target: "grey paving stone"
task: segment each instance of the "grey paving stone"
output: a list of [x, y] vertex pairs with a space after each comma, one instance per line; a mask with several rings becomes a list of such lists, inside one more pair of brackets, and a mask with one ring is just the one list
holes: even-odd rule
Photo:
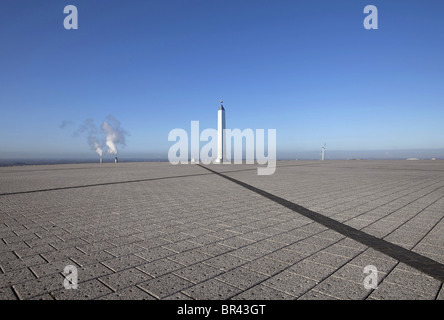
[[17, 296], [14, 293], [11, 287], [7, 286], [9, 287], [6, 287], [0, 288], [0, 300], [17, 300]]
[[193, 285], [193, 283], [180, 277], [173, 274], [165, 274], [167, 275], [160, 276], [156, 278], [146, 281], [137, 286], [141, 288], [155, 297], [159, 299], [169, 296], [177, 292], [189, 287]]
[[243, 265], [244, 268], [269, 276], [284, 270], [284, 269], [288, 268], [291, 264], [287, 263], [274, 259], [270, 259], [266, 257], [262, 257], [253, 261], [251, 261]]
[[405, 286], [401, 286], [390, 282], [383, 281], [376, 290], [375, 290], [370, 294], [369, 299], [382, 300], [422, 300], [433, 299], [436, 297], [429, 295], [425, 295], [421, 294], [414, 290], [410, 287]]
[[155, 237], [153, 238], [149, 238], [136, 243], [138, 244], [137, 245], [142, 247], [148, 249], [159, 247], [165, 245], [171, 244], [172, 242], [162, 238], [163, 237]]
[[54, 291], [53, 294], [56, 300], [90, 300], [98, 298], [109, 294], [113, 292], [112, 290], [98, 280], [97, 279], [94, 279], [84, 282], [78, 284], [78, 289], [66, 289], [64, 288]]
[[306, 257], [306, 255], [296, 252], [296, 251], [283, 248], [274, 252], [270, 253], [266, 255], [266, 258], [271, 259], [282, 262], [286, 264], [294, 264]]
[[436, 298], [436, 300], [444, 300], [444, 291], [442, 285], [441, 288]]
[[209, 234], [204, 234], [190, 239], [193, 243], [200, 244], [198, 245], [203, 246], [215, 243], [221, 240], [220, 239], [220, 238], [213, 236], [215, 235]]
[[16, 284], [30, 280], [34, 280], [36, 278], [29, 268], [23, 268], [25, 269], [21, 269], [14, 271], [10, 271], [6, 273], [2, 274], [0, 274], [0, 288], [4, 288]]
[[195, 238], [191, 235], [180, 232], [175, 233], [168, 229], [169, 233], [162, 236], [162, 240], [163, 239], [171, 243], [185, 240]]
[[194, 229], [189, 228], [183, 231], [184, 234], [188, 235], [192, 235], [194, 237], [190, 239], [192, 239], [196, 237], [204, 235], [209, 234], [213, 231], [205, 228], [199, 227], [197, 228], [192, 228]]
[[180, 253], [186, 251], [201, 247], [201, 245], [197, 243], [193, 242], [189, 240], [185, 240], [183, 241], [177, 242], [165, 245], [163, 247], [172, 251], [176, 253]]
[[181, 292], [178, 292], [163, 298], [163, 300], [193, 300], [192, 298]]
[[254, 260], [263, 256], [273, 251], [271, 251], [256, 245], [257, 244], [254, 244], [247, 246], [231, 251], [230, 254], [241, 258], [247, 260]]
[[361, 284], [337, 277], [333, 275], [324, 280], [319, 284], [314, 287], [313, 289], [325, 295], [331, 296], [343, 300], [361, 300], [366, 298], [371, 290], [365, 288], [363, 283]]
[[70, 238], [63, 241], [52, 242], [48, 243], [57, 250], [59, 251], [63, 250], [67, 248], [74, 247], [79, 247], [89, 244], [84, 240], [83, 239], [76, 237], [72, 237], [74, 238]]
[[133, 243], [137, 243], [142, 241], [141, 239], [135, 236], [131, 235], [123, 235], [123, 236], [119, 234], [119, 237], [117, 238], [110, 239], [109, 242], [110, 243], [118, 247], [121, 246]]
[[316, 253], [307, 258], [307, 259], [315, 262], [332, 266], [338, 268], [340, 267], [346, 263], [351, 260], [351, 258], [338, 255], [325, 252], [326, 251], [323, 251]]
[[230, 220], [226, 222], [225, 221], [223, 225], [226, 227], [222, 228], [216, 232], [209, 233], [213, 236], [219, 239], [220, 240], [229, 239], [234, 237], [238, 237], [242, 235], [243, 234], [240, 232], [228, 230], [236, 224], [231, 225], [230, 223], [233, 223], [233, 219], [228, 219]]
[[300, 300], [339, 300], [338, 298], [331, 296], [325, 294], [313, 289], [307, 292], [297, 299]]
[[223, 271], [214, 267], [207, 265], [203, 263], [199, 263], [182, 268], [173, 272], [175, 274], [181, 277], [194, 283], [199, 283], [214, 277], [223, 273]]
[[171, 260], [172, 259], [165, 258], [164, 259], [160, 259], [137, 267], [137, 269], [141, 270], [142, 271], [153, 277], [158, 277], [184, 267], [184, 265]]
[[316, 285], [316, 281], [302, 276], [289, 271], [284, 271], [276, 275], [263, 282], [263, 285], [276, 289], [291, 295], [295, 297], [299, 297], [306, 292]]
[[337, 269], [330, 265], [322, 264], [306, 259], [305, 259], [288, 268], [287, 270], [297, 274], [313, 280], [318, 282], [324, 279], [333, 273]]
[[[135, 268], [125, 270], [115, 273], [113, 273], [102, 276], [98, 279], [111, 288], [115, 291], [119, 291], [127, 287], [131, 287], [148, 280], [153, 278], [146, 273], [145, 273]], [[80, 271], [79, 274], [80, 277]]]
[[333, 241], [337, 241], [343, 239], [347, 238], [346, 237], [335, 231], [331, 230], [327, 230], [322, 232], [321, 232], [318, 234], [314, 235], [314, 237], [319, 237], [323, 239], [328, 239]]
[[38, 279], [34, 279], [26, 281], [25, 282], [13, 285], [14, 289], [18, 294], [20, 299], [24, 300], [29, 299], [36, 296], [55, 291], [63, 287], [63, 282], [65, 278], [62, 274], [55, 274], [47, 276]]
[[274, 228], [281, 230], [285, 232], [290, 235], [292, 234], [297, 237], [301, 234], [307, 236], [311, 235], [311, 233], [307, 233], [298, 229], [301, 227], [309, 224], [313, 222], [308, 219], [300, 219], [300, 217], [295, 217], [292, 213], [289, 220], [284, 222], [279, 223], [275, 225], [274, 224]]
[[366, 251], [352, 259], [349, 264], [356, 266], [363, 270], [363, 268], [367, 266], [372, 265], [376, 267], [378, 271], [385, 273], [389, 272], [397, 265], [398, 261], [390, 258], [382, 254], [378, 253], [371, 252], [370, 250], [366, 250]]
[[293, 244], [285, 248], [288, 250], [292, 250], [298, 254], [306, 256], [311, 255], [325, 248], [325, 246], [318, 245], [311, 243], [303, 241], [301, 241]]
[[114, 270], [112, 270], [100, 263], [95, 263], [97, 264], [92, 264], [81, 267], [77, 267], [78, 277], [78, 279], [79, 283], [107, 275], [112, 274]]
[[117, 259], [116, 257], [109, 253], [105, 251], [100, 251], [90, 254], [84, 254], [77, 256], [68, 256], [70, 260], [74, 261], [74, 262], [80, 266], [84, 266], [94, 264], [100, 262], [105, 262], [113, 259]]
[[13, 235], [9, 236], [6, 236], [2, 237], [3, 240], [7, 245], [23, 241], [28, 242], [26, 241], [38, 240], [40, 239], [36, 234], [32, 233], [31, 234], [27, 234], [22, 236]]
[[295, 298], [294, 296], [287, 294], [276, 289], [259, 284], [247, 290], [242, 292], [235, 296], [230, 299], [234, 300], [294, 300]]
[[244, 290], [256, 285], [268, 278], [267, 276], [253, 271], [242, 267], [239, 267], [232, 270], [222, 273], [215, 278], [230, 285]]
[[28, 257], [29, 256], [33, 256], [37, 255], [41, 253], [47, 253], [45, 252], [55, 251], [56, 249], [48, 244], [44, 244], [44, 245], [32, 247], [30, 248], [16, 250], [14, 251], [16, 255], [20, 258]]
[[334, 244], [334, 246], [338, 246], [343, 247], [355, 249], [355, 250], [364, 251], [368, 249], [368, 246], [367, 246], [349, 238], [345, 238], [341, 240]]
[[95, 242], [103, 242], [112, 240], [116, 238], [116, 235], [112, 233], [108, 232], [103, 232], [93, 233], [97, 230], [91, 230], [91, 232], [87, 232], [87, 230], [82, 230], [86, 232], [85, 233], [81, 233], [78, 235], [81, 239], [86, 241], [89, 245]]
[[243, 259], [239, 257], [229, 254], [223, 254], [203, 261], [203, 263], [216, 268], [226, 271], [234, 268], [244, 264], [248, 262], [248, 260]]
[[441, 282], [433, 278], [422, 273], [401, 270], [397, 267], [391, 272], [388, 275], [384, 280], [384, 282], [390, 282], [402, 286], [404, 286], [418, 292], [420, 295], [429, 296], [436, 296], [441, 286]]
[[116, 257], [127, 255], [133, 253], [137, 253], [146, 249], [140, 246], [136, 243], [129, 243], [131, 244], [122, 245], [122, 246], [105, 249], [104, 251], [111, 254]]
[[198, 248], [196, 250], [204, 253], [211, 256], [216, 256], [227, 253], [233, 251], [233, 248], [227, 246], [222, 244], [216, 243], [211, 243], [213, 244], [208, 244]]
[[60, 260], [64, 260], [68, 259], [73, 258], [83, 257], [85, 254], [76, 248], [74, 247], [71, 247], [61, 250], [46, 252], [41, 253], [41, 255], [46, 261], [51, 262], [55, 262]]
[[213, 257], [209, 255], [199, 251], [200, 250], [194, 249], [194, 250], [188, 251], [181, 253], [175, 254], [170, 256], [169, 259], [184, 265], [189, 265], [204, 261]]
[[131, 286], [124, 289], [96, 298], [99, 300], [156, 300], [156, 298], [155, 298], [136, 286]]
[[324, 231], [328, 230], [328, 228], [321, 225], [317, 223], [309, 223], [311, 224], [307, 224], [297, 229], [298, 231], [307, 233], [311, 235], [319, 234], [320, 233]]
[[422, 241], [417, 245], [415, 247], [412, 251], [417, 252], [421, 254], [429, 253], [433, 254], [437, 254], [444, 255], [444, 248], [441, 246], [429, 244], [425, 242]]
[[5, 259], [1, 259], [0, 262], [3, 261], [9, 260], [10, 258], [14, 258], [14, 256], [17, 256], [12, 252], [16, 250], [26, 249], [31, 248], [23, 241], [19, 242], [18, 242], [11, 244], [4, 244], [2, 241], [2, 246], [0, 246], [0, 253], [5, 253]]
[[293, 232], [289, 232], [279, 233], [268, 238], [269, 241], [273, 241], [287, 245], [292, 244], [299, 241], [304, 239], [310, 236], [310, 234], [303, 232], [299, 232], [295, 231]]
[[10, 260], [2, 262], [1, 266], [4, 272], [7, 273], [12, 271], [16, 271], [22, 269], [47, 263], [48, 262], [39, 255], [34, 255], [36, 256], [30, 256], [20, 259]]
[[45, 294], [40, 295], [29, 298], [29, 300], [41, 300], [50, 301], [55, 300], [53, 296], [49, 293], [45, 293]]
[[342, 256], [350, 258], [354, 258], [355, 257], [366, 250], [366, 248], [355, 248], [343, 246], [338, 244], [335, 244], [324, 249], [323, 252]]
[[148, 262], [150, 262], [161, 259], [167, 257], [171, 257], [175, 255], [176, 254], [174, 251], [164, 247], [154, 247], [156, 248], [151, 248], [142, 250], [135, 253], [136, 256], [141, 258]]
[[204, 282], [195, 285], [191, 287], [184, 290], [183, 291], [186, 295], [196, 300], [223, 300], [228, 299], [234, 296], [242, 291], [242, 290], [217, 280], [218, 279], [211, 279]]
[[308, 247], [307, 248], [311, 245], [315, 246], [317, 248], [326, 248], [331, 246], [334, 241], [331, 241], [333, 240], [326, 238], [321, 237], [323, 236], [309, 236], [301, 241], [289, 247], [289, 248], [293, 247], [297, 248], [299, 244], [300, 245], [304, 245]]
[[86, 254], [91, 254], [98, 251], [102, 251], [108, 249], [116, 248], [116, 245], [112, 243], [107, 240], [104, 241], [94, 242], [93, 243], [75, 247]]
[[239, 236], [235, 236], [235, 237], [228, 238], [218, 242], [218, 243], [235, 249], [238, 248], [243, 247], [250, 244], [254, 243], [256, 241], [249, 239], [245, 239]]
[[[146, 241], [153, 240], [151, 241], [159, 240], [161, 236], [163, 236], [166, 234], [162, 232], [156, 230], [154, 225], [152, 230], [146, 230], [148, 229], [147, 226], [143, 225], [142, 227], [144, 230], [144, 231], [134, 234], [134, 237], [138, 238], [143, 241], [145, 242]], [[165, 240], [164, 239], [162, 244], [166, 244], [170, 242], [167, 241]]]
[[[275, 221], [267, 221], [266, 223], [269, 225], [265, 225], [262, 229], [261, 227], [260, 232], [268, 235], [269, 237], [269, 238], [266, 239], [270, 239], [270, 237], [276, 236], [278, 236], [285, 232], [282, 230], [274, 227], [275, 223]], [[264, 222], [265, 224], [265, 221]]]
[[147, 262], [146, 260], [140, 257], [133, 254], [131, 254], [126, 256], [118, 257], [111, 259], [102, 262], [105, 266], [116, 272], [129, 268], [135, 267], [143, 264]]
[[72, 266], [78, 267], [78, 265], [72, 261], [68, 259], [64, 260], [60, 260], [53, 262], [38, 265], [30, 267], [30, 268], [37, 277], [42, 277], [53, 274], [58, 273], [62, 273], [65, 267], [69, 265], [74, 265]]
[[254, 241], [258, 241], [263, 240], [269, 237], [269, 235], [264, 233], [254, 231], [254, 232], [245, 233], [240, 235], [241, 238]]

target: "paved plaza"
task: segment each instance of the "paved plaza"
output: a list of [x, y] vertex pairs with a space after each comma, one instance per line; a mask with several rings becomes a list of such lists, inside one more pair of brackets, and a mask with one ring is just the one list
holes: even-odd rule
[[[44, 165], [0, 168], [0, 299], [149, 299], [225, 299], [242, 300], [341, 299], [345, 300], [380, 299], [444, 300], [444, 161], [415, 161], [399, 160], [383, 161], [346, 160], [340, 161], [278, 161], [275, 175], [257, 176], [256, 165], [174, 165], [164, 162]], [[75, 266], [78, 278], [78, 289], [66, 289], [64, 285], [73, 273], [65, 273], [66, 266]]]

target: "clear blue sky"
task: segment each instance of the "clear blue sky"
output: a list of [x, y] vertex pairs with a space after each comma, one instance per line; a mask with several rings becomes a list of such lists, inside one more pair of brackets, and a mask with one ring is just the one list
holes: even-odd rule
[[[111, 113], [129, 133], [126, 147], [118, 149], [121, 155], [165, 153], [173, 143], [167, 140], [169, 131], [175, 128], [189, 129], [191, 120], [200, 120], [201, 129], [217, 126], [217, 111], [220, 99], [224, 100], [228, 128], [276, 128], [279, 152], [297, 157], [299, 151], [318, 150], [326, 141], [329, 150], [349, 150], [444, 149], [444, 2], [440, 0], [338, 0], [268, 1], [162, 0], [94, 1], [56, 0], [34, 1], [6, 0], [0, 2], [0, 158], [14, 155], [93, 154], [83, 136], [74, 136], [73, 132], [89, 117], [99, 125]], [[377, 5], [379, 15], [379, 30], [367, 30], [363, 28], [364, 7], [369, 4]], [[79, 30], [65, 30], [63, 8], [70, 4], [78, 6]], [[61, 129], [59, 124], [68, 119], [72, 124]]]

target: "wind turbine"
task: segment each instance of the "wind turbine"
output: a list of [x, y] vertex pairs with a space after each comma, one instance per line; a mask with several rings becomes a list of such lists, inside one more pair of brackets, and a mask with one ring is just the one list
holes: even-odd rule
[[323, 147], [322, 145], [322, 155], [321, 160], [324, 160], [326, 145], [326, 144], [325, 142]]

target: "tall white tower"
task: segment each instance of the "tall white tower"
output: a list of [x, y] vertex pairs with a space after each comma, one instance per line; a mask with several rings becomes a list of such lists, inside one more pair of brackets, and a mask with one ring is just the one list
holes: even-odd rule
[[322, 148], [322, 153], [321, 160], [324, 160], [326, 145], [326, 143], [324, 143], [324, 146]]
[[217, 154], [216, 163], [221, 163], [225, 160], [226, 156], [226, 147], [225, 126], [225, 110], [222, 104], [223, 102], [222, 100], [221, 103], [220, 107], [218, 111], [218, 137], [217, 150]]

